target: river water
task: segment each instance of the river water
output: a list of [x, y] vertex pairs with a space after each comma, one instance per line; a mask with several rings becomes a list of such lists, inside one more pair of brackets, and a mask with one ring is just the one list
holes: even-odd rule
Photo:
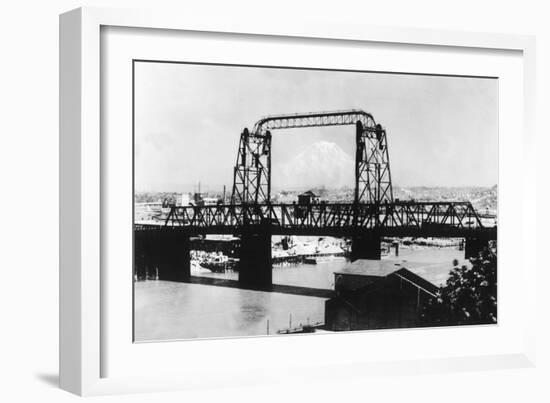
[[[169, 340], [195, 338], [250, 336], [273, 334], [277, 331], [308, 323], [312, 324], [324, 321], [324, 298], [247, 290], [209, 285], [181, 283], [162, 281], [142, 281], [134, 283], [134, 313], [135, 341]], [[327, 289], [334, 289], [334, 272], [343, 269], [347, 262], [343, 257], [320, 261], [317, 265], [300, 264], [273, 267], [273, 284]], [[447, 274], [452, 267], [453, 258], [464, 262], [464, 253], [454, 248], [424, 248], [422, 249], [401, 249], [399, 257], [389, 256], [384, 258], [404, 262], [414, 262], [419, 268], [417, 273], [436, 284], [444, 282]], [[237, 272], [215, 273], [202, 271], [191, 273], [197, 276], [211, 277], [236, 280], [239, 276]]]

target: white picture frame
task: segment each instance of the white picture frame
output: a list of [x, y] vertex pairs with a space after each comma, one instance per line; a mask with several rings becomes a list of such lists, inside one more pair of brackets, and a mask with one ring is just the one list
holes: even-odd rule
[[[313, 363], [305, 375], [301, 367], [290, 362], [284, 371], [266, 368], [263, 373], [254, 372], [244, 380], [237, 373], [247, 371], [245, 367], [235, 369], [237, 374], [225, 378], [215, 375], [206, 382], [197, 377], [184, 376], [185, 369], [193, 365], [193, 358], [173, 365], [172, 371], [156, 376], [118, 373], [112, 377], [105, 368], [105, 357], [112, 353], [106, 348], [105, 317], [109, 315], [109, 305], [105, 303], [106, 292], [103, 288], [102, 269], [105, 247], [102, 237], [102, 206], [105, 189], [105, 178], [110, 175], [104, 164], [105, 142], [101, 141], [101, 75], [101, 27], [115, 27], [250, 35], [258, 38], [281, 37], [296, 40], [338, 40], [338, 42], [392, 44], [443, 49], [469, 49], [477, 52], [504, 51], [516, 52], [521, 56], [523, 97], [519, 101], [522, 106], [522, 132], [523, 190], [535, 185], [527, 172], [535, 172], [534, 144], [535, 40], [530, 36], [391, 28], [308, 21], [304, 22], [257, 20], [245, 18], [215, 19], [147, 10], [120, 10], [97, 8], [81, 8], [61, 15], [60, 20], [60, 384], [63, 389], [81, 395], [91, 395], [220, 386], [237, 383], [241, 385], [277, 381], [292, 382], [296, 375], [317, 380], [325, 379], [327, 371], [344, 379], [350, 374], [365, 376], [382, 373], [393, 374], [533, 366], [535, 361], [535, 283], [526, 281], [522, 283], [522, 306], [526, 313], [522, 323], [514, 324], [514, 332], [522, 334], [522, 341], [498, 353], [410, 358], [389, 357], [385, 360], [369, 361], [359, 356], [348, 362]], [[534, 257], [528, 254], [525, 234], [534, 232], [535, 210], [526, 207], [534, 204], [535, 192], [520, 192], [519, 199], [523, 219], [515, 232], [510, 225], [508, 232], [520, 245], [515, 253], [522, 262], [522, 278], [534, 278], [536, 267]], [[233, 351], [243, 351], [249, 344], [252, 352], [250, 360], [262, 369], [262, 364], [254, 353], [266, 348], [266, 339], [246, 338], [232, 343]], [[282, 337], [270, 345], [292, 344], [302, 349], [304, 337]], [[344, 337], [352, 343], [360, 343], [367, 333], [359, 332], [355, 334], [339, 335], [339, 343]], [[331, 337], [317, 337], [316, 344], [332, 343]], [[460, 332], [455, 330], [433, 330], [430, 337], [438, 337], [438, 332]], [[193, 341], [193, 349], [200, 349], [200, 345], [213, 341]], [[165, 352], [176, 348], [176, 343], [164, 343]], [[225, 345], [217, 341], [214, 350], [221, 352]]]

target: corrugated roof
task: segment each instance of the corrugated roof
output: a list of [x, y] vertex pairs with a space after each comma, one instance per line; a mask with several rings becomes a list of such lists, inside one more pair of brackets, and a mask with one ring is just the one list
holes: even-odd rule
[[335, 273], [354, 275], [375, 276], [384, 277], [391, 273], [404, 268], [435, 285], [438, 286], [444, 285], [449, 275], [452, 268], [452, 262], [409, 261], [405, 259], [399, 259], [395, 258], [378, 260], [360, 259], [349, 263], [341, 270]]
[[435, 297], [439, 288], [425, 279], [404, 268], [394, 271], [376, 281], [375, 282], [358, 289], [348, 291], [338, 296], [338, 298], [348, 304], [354, 309], [359, 312], [362, 310], [359, 308], [361, 299], [364, 295], [374, 293], [383, 288], [387, 285], [387, 281], [392, 277], [396, 277], [416, 287], [426, 293], [434, 297]]
[[435, 296], [439, 288], [430, 282], [414, 273], [409, 270], [402, 268], [392, 273], [388, 276], [397, 276], [408, 281], [412, 284], [421, 289]]
[[403, 267], [400, 262], [385, 260], [376, 260], [360, 259], [344, 265], [344, 268], [337, 272], [342, 274], [355, 275], [376, 276], [383, 277]]

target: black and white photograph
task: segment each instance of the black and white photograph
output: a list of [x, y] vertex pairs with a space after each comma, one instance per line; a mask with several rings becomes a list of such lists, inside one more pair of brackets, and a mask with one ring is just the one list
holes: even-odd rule
[[172, 1], [86, 0], [78, 1], [29, 1], [3, 3], [2, 124], [3, 209], [2, 372], [1, 402], [70, 403], [89, 397], [95, 402], [330, 403], [360, 401], [443, 403], [490, 402], [549, 403], [550, 339], [547, 256], [550, 222], [547, 212], [550, 137], [545, 117], [550, 108], [550, 26], [544, 2], [402, 0], [325, 2], [280, 0], [272, 3], [248, 0]]
[[303, 334], [390, 329], [497, 324], [498, 118], [498, 77], [479, 77], [313, 69], [289, 67], [209, 64], [163, 60], [133, 60], [133, 132], [133, 330], [135, 342]]

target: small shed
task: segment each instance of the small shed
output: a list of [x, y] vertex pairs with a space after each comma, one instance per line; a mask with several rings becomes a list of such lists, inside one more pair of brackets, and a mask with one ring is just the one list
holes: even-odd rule
[[415, 327], [421, 325], [420, 319], [423, 309], [429, 301], [436, 297], [439, 288], [425, 279], [404, 268], [400, 268], [384, 276], [380, 276], [384, 269], [376, 275], [364, 277], [365, 282], [361, 288], [341, 288], [337, 295], [325, 302], [325, 325], [328, 330], [337, 331], [400, 328]]
[[335, 277], [335, 296], [325, 302], [325, 327], [331, 331], [352, 330], [381, 329], [405, 327], [413, 327], [423, 325], [420, 319], [424, 308], [436, 295], [449, 276], [451, 268], [444, 265], [438, 267], [428, 262], [422, 261], [411, 261], [400, 259], [386, 259], [378, 260], [360, 259], [349, 263], [340, 270], [334, 273]]
[[302, 205], [317, 204], [319, 203], [319, 196], [318, 196], [310, 190], [308, 191], [298, 195], [298, 204]]

